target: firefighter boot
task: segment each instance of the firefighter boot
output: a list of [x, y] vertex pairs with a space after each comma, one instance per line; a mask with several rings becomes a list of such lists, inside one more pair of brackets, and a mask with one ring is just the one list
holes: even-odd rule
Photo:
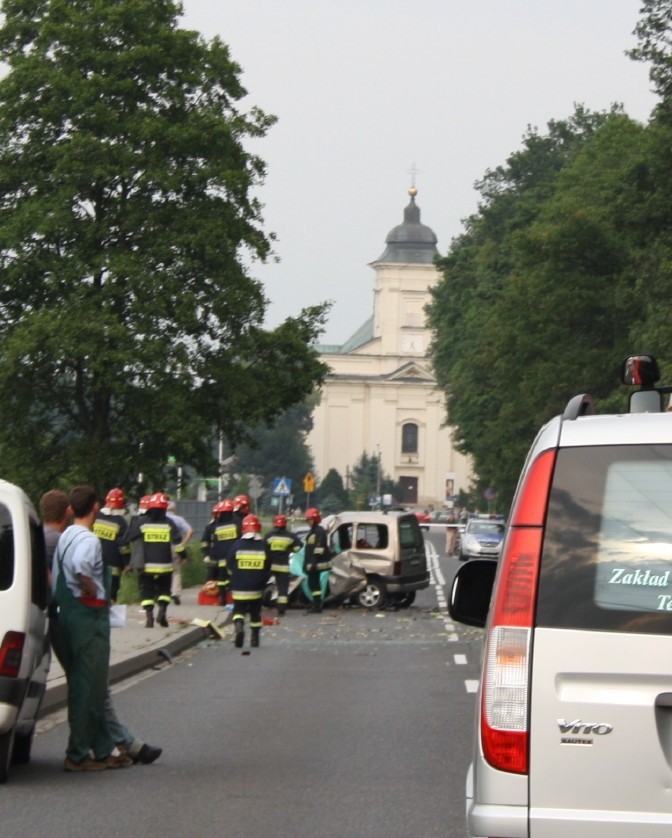
[[154, 612], [153, 606], [145, 606], [146, 616], [146, 620], [145, 627], [150, 628], [154, 627], [154, 615], [153, 610]]
[[242, 619], [234, 620], [235, 630], [235, 637], [234, 644], [236, 648], [242, 648], [244, 643], [244, 622]]
[[260, 643], [260, 627], [253, 627], [251, 630], [251, 641], [250, 643], [251, 647], [259, 647]]
[[167, 608], [167, 602], [160, 602], [159, 607], [157, 619], [158, 624], [163, 627], [168, 627], [168, 622], [166, 614]]
[[313, 606], [310, 608], [308, 613], [322, 613], [322, 600], [321, 596], [313, 596]]

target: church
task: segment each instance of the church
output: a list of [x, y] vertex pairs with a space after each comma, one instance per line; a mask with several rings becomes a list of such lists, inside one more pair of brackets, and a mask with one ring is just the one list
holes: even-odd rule
[[471, 488], [471, 460], [453, 449], [451, 428], [445, 426], [445, 398], [437, 386], [428, 352], [431, 339], [424, 310], [430, 299], [430, 290], [441, 278], [433, 260], [438, 255], [436, 234], [420, 221], [420, 210], [416, 202], [417, 189], [409, 189], [410, 202], [404, 209], [403, 222], [389, 231], [383, 253], [370, 264], [374, 272], [373, 313], [344, 345], [319, 345], [320, 358], [330, 369], [313, 416], [314, 426], [307, 440], [313, 455], [318, 481], [333, 467], [344, 478], [363, 454], [380, 456], [382, 472], [404, 487], [404, 497], [397, 499], [400, 503], [424, 507], [452, 506], [452, 497]]

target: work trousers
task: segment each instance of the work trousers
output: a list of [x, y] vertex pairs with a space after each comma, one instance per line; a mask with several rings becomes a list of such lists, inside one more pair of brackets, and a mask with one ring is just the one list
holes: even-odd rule
[[102, 760], [112, 752], [115, 744], [110, 733], [105, 714], [105, 703], [108, 691], [110, 643], [109, 607], [96, 608], [85, 606], [72, 596], [70, 601], [61, 604], [58, 622], [58, 652], [66, 675], [68, 687], [68, 716], [70, 731], [66, 754], [73, 762], [80, 763], [92, 752], [95, 759]]
[[249, 622], [250, 628], [260, 628], [262, 624], [261, 612], [262, 608], [262, 592], [259, 592], [258, 598], [250, 599], [241, 599], [237, 597], [236, 593], [233, 594], [233, 620], [235, 625], [237, 621], [244, 621], [245, 614], [249, 614]]
[[157, 603], [165, 602], [167, 604], [171, 602], [172, 569], [171, 572], [151, 573], [142, 572], [140, 576], [141, 604], [142, 608], [152, 607]]

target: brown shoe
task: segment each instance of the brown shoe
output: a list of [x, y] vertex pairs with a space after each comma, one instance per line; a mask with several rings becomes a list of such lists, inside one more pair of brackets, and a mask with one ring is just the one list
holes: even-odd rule
[[133, 765], [133, 759], [125, 753], [120, 753], [116, 755], [111, 754], [101, 761], [105, 768], [114, 769], [128, 767]]
[[87, 756], [82, 762], [77, 763], [68, 757], [65, 758], [63, 769], [66, 771], [71, 772], [84, 772], [105, 770], [109, 766], [103, 761], [97, 761]]

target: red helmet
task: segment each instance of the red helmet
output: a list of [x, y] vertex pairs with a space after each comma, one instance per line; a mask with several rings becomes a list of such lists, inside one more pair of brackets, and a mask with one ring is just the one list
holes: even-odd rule
[[215, 504], [213, 508], [213, 514], [217, 514], [225, 512], [232, 512], [234, 508], [233, 502], [229, 499], [224, 499]]
[[312, 519], [315, 524], [319, 524], [321, 520], [321, 515], [319, 509], [313, 507], [308, 509], [305, 514], [305, 518], [308, 522]]
[[146, 495], [141, 497], [138, 503], [138, 511], [146, 511], [148, 507], [148, 504], [150, 496]]
[[108, 508], [122, 509], [126, 507], [126, 499], [123, 490], [119, 488], [112, 488], [107, 494], [105, 500], [105, 506], [110, 507]]
[[274, 517], [273, 523], [275, 528], [282, 528], [286, 527], [287, 523], [287, 517], [283, 514], [279, 514]]
[[243, 518], [242, 523], [242, 533], [257, 532], [257, 533], [261, 531], [261, 523], [258, 517], [252, 514], [248, 514]]
[[147, 509], [168, 509], [169, 499], [167, 494], [160, 492], [148, 496], [147, 505]]
[[245, 515], [249, 513], [251, 504], [250, 499], [246, 494], [240, 494], [233, 498], [233, 510], [242, 512]]

